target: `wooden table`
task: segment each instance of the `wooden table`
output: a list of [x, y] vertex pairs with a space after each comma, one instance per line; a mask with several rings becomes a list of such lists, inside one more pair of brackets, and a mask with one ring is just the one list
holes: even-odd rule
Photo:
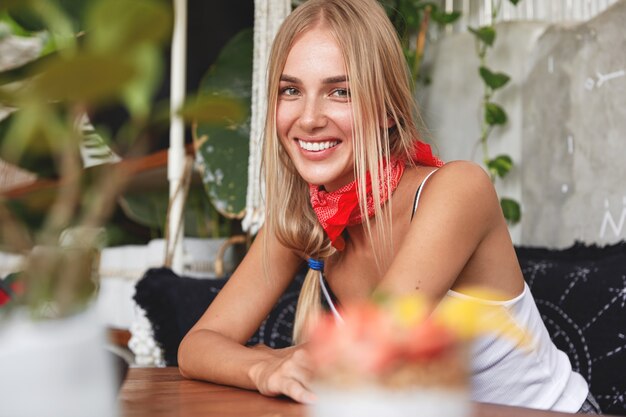
[[[167, 368], [131, 368], [121, 389], [120, 396], [120, 404], [123, 417], [281, 417], [306, 417], [306, 407], [285, 398], [269, 398], [255, 392], [204, 382], [187, 380], [181, 377], [176, 367]], [[572, 414], [550, 412], [519, 408], [476, 403], [473, 407], [473, 417], [561, 417], [572, 416]]]

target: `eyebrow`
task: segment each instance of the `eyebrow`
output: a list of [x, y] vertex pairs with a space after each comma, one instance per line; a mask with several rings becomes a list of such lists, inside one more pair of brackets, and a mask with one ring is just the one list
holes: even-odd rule
[[[323, 84], [335, 84], [349, 81], [347, 75], [340, 75], [338, 76], [334, 76], [326, 78], [322, 80]], [[286, 74], [281, 74], [280, 81], [282, 81], [297, 84], [302, 84], [301, 80], [296, 77], [291, 76]]]

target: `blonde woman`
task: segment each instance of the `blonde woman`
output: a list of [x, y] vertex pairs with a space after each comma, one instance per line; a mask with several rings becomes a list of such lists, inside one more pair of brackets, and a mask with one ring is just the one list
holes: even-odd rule
[[[473, 396], [475, 400], [573, 412], [579, 410], [588, 396], [588, 386], [580, 375], [572, 371], [568, 358], [552, 344], [522, 275], [499, 203], [489, 178], [480, 167], [468, 162], [441, 163], [419, 139], [415, 108], [404, 58], [395, 32], [381, 6], [374, 0], [307, 0], [288, 17], [277, 34], [270, 58], [264, 152], [267, 213], [265, 225], [236, 272], [180, 345], [178, 360], [183, 376], [257, 390], [266, 395], [286, 395], [301, 403], [315, 401], [310, 386], [311, 368], [304, 344], [278, 350], [244, 345], [270, 311], [301, 266], [307, 259], [312, 268], [305, 280], [296, 315], [295, 340], [302, 342], [303, 326], [320, 311], [323, 298], [340, 321], [339, 304], [367, 298], [375, 289], [399, 294], [420, 292], [435, 300], [457, 295], [467, 286], [489, 287], [504, 295], [503, 306], [534, 335], [539, 347], [532, 354], [524, 353], [494, 339], [478, 346], [474, 354]], [[322, 270], [326, 279], [321, 283], [315, 270]]]

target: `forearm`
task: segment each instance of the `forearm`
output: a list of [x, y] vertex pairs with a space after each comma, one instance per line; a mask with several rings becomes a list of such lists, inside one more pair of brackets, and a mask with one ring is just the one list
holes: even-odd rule
[[179, 367], [182, 375], [188, 378], [197, 379], [249, 389], [258, 389], [257, 385], [252, 376], [254, 368], [267, 361], [275, 360], [278, 353], [269, 349], [256, 349], [244, 346], [214, 331], [202, 329], [198, 329], [189, 333], [183, 340], [179, 348], [178, 357]]

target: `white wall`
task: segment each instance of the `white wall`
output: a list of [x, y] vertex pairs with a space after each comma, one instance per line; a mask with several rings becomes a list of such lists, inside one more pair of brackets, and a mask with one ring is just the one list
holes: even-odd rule
[[[512, 82], [494, 95], [494, 101], [504, 106], [509, 116], [509, 125], [494, 130], [490, 139], [491, 156], [508, 153], [517, 165], [507, 178], [497, 187], [500, 195], [514, 198], [522, 203], [522, 223], [510, 230], [516, 244], [568, 247], [576, 240], [592, 243], [610, 243], [626, 238], [626, 137], [626, 34], [622, 27], [626, 19], [626, 1], [622, 0], [588, 22], [573, 24], [554, 24], [525, 21], [498, 24], [496, 46], [488, 55], [488, 67], [511, 74]], [[483, 156], [476, 144], [480, 134], [480, 104], [482, 89], [472, 35], [462, 32], [445, 35], [433, 48], [432, 67], [432, 84], [419, 93], [422, 112], [432, 135], [432, 142], [445, 160], [472, 159], [481, 162]]]
[[[444, 160], [448, 161], [457, 159], [472, 160], [482, 165], [483, 156], [479, 143], [482, 115], [480, 110], [483, 93], [483, 84], [478, 74], [479, 61], [474, 48], [474, 36], [466, 32], [445, 36], [432, 48], [435, 52], [432, 65], [432, 83], [421, 95], [420, 103], [423, 117], [432, 136], [431, 141]], [[522, 161], [522, 90], [524, 81], [529, 70], [527, 59], [548, 24], [533, 22], [509, 22], [497, 25], [497, 43], [488, 56], [488, 65], [492, 70], [505, 72], [511, 76], [509, 84], [494, 95], [493, 101], [503, 106], [508, 113], [509, 123], [502, 127], [496, 127], [490, 136], [489, 147], [491, 157], [504, 153], [510, 155], [516, 165], [504, 180], [496, 182], [499, 196], [512, 198], [518, 201], [522, 200], [521, 174], [519, 168]], [[510, 229], [514, 242], [521, 243], [521, 228], [518, 224]]]

